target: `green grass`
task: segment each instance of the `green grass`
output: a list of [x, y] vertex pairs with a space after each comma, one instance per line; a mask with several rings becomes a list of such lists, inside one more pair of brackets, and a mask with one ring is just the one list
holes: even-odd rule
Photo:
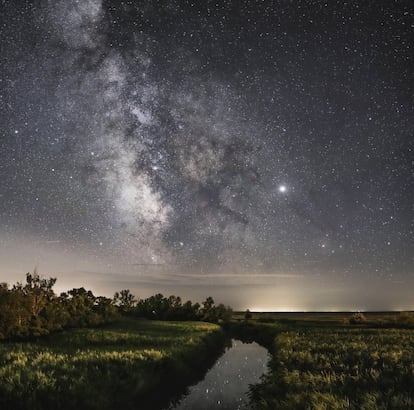
[[[147, 408], [153, 408], [148, 404], [159, 386], [171, 377], [171, 389], [182, 384], [177, 379], [181, 378], [184, 385], [191, 377], [191, 365], [208, 361], [214, 351], [220, 350], [223, 344], [220, 338], [221, 333], [217, 325], [199, 322], [158, 322], [130, 319], [103, 328], [95, 329], [75, 329], [56, 334], [33, 343], [0, 343], [0, 408], [19, 408], [32, 409], [55, 408], [89, 408], [93, 409], [112, 408], [117, 406]], [[163, 386], [166, 393], [169, 391], [168, 386]]]
[[[181, 392], [185, 386], [203, 376], [204, 372], [216, 359], [224, 347], [224, 334], [217, 325], [199, 322], [166, 322], [126, 319], [121, 322], [101, 328], [91, 329], [75, 329], [55, 334], [34, 342], [0, 344], [0, 409], [30, 409], [83, 408], [94, 409], [121, 408], [157, 409], [166, 404], [166, 400]], [[359, 325], [349, 325], [350, 313], [332, 313], [256, 314], [247, 322], [237, 315], [233, 322], [225, 326], [229, 334], [247, 341], [255, 340], [268, 347], [273, 356], [270, 364], [271, 370], [261, 383], [251, 388], [252, 409], [396, 409], [414, 409], [414, 330], [412, 326], [412, 315], [392, 313], [368, 313], [366, 323]]]
[[[252, 318], [248, 321], [257, 322], [261, 322], [295, 324], [297, 326], [303, 325], [307, 327], [311, 325], [316, 326], [340, 326], [345, 324], [352, 317], [353, 313], [349, 312], [251, 312]], [[368, 322], [367, 324], [378, 326], [398, 325], [405, 316], [399, 312], [364, 312]], [[244, 320], [245, 312], [234, 312], [233, 316], [233, 320], [240, 321]]]
[[314, 326], [314, 320], [308, 327], [290, 324], [276, 336], [273, 347], [274, 355], [271, 364], [271, 373], [265, 376], [262, 383], [252, 388], [252, 398], [256, 409], [393, 409], [398, 410], [414, 408], [414, 329], [406, 329], [341, 326]]

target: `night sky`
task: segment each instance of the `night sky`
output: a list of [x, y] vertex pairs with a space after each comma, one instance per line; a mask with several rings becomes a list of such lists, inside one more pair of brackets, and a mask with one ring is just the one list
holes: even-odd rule
[[279, 310], [414, 309], [414, 153], [414, 4], [412, 0], [316, 1], [206, 1], [1, 0], [0, 13], [0, 281], [15, 283], [36, 266], [42, 275], [58, 277], [57, 290], [86, 286], [98, 294], [112, 295], [116, 290], [127, 288], [141, 298], [160, 292], [200, 301], [209, 295], [236, 308]]

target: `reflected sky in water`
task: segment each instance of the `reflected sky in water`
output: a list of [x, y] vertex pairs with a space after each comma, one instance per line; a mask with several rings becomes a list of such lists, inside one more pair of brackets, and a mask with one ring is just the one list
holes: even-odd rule
[[248, 399], [247, 394], [250, 384], [258, 383], [261, 377], [267, 370], [267, 364], [270, 358], [268, 351], [263, 347], [255, 343], [251, 343], [245, 344], [238, 340], [233, 340], [232, 345], [217, 361], [216, 363], [205, 376], [204, 380], [189, 389], [189, 393], [174, 407], [170, 407], [171, 410], [186, 410], [195, 409], [199, 410], [224, 409], [232, 410], [237, 409], [248, 409]]

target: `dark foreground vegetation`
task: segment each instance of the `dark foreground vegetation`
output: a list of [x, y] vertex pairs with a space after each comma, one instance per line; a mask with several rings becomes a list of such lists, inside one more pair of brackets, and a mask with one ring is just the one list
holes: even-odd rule
[[178, 296], [164, 297], [161, 293], [139, 301], [128, 289], [115, 293], [113, 298], [97, 297], [89, 290], [79, 287], [57, 295], [53, 291], [56, 278], [44, 279], [35, 272], [26, 274], [26, 283], [18, 283], [10, 287], [6, 284], [0, 284], [0, 382], [0, 409], [111, 409], [121, 405], [123, 409], [135, 408], [156, 410], [166, 405], [181, 393], [190, 384], [198, 380], [224, 350], [227, 340], [221, 328], [209, 322], [223, 322], [231, 318], [231, 309], [222, 305], [216, 305], [210, 296], [201, 304], [188, 301], [183, 304]]
[[115, 408], [130, 409], [160, 409], [185, 389], [187, 385], [196, 382], [221, 354], [225, 345], [225, 336], [218, 325], [200, 322], [179, 322], [149, 321], [144, 319], [124, 318], [118, 322], [101, 328], [89, 329], [71, 329], [40, 338], [35, 342], [3, 342], [0, 346], [0, 409], [111, 409]]
[[55, 278], [42, 278], [36, 271], [26, 274], [26, 283], [18, 283], [9, 288], [7, 283], [0, 283], [0, 340], [20, 340], [33, 338], [70, 328], [91, 327], [101, 326], [119, 320], [120, 315], [157, 320], [204, 321], [216, 323], [230, 320], [232, 313], [231, 308], [227, 307], [222, 304], [216, 305], [213, 299], [209, 297], [201, 304], [189, 301], [182, 303], [181, 298], [173, 295], [165, 298], [161, 293], [139, 301], [127, 288], [115, 294], [113, 298], [101, 296], [97, 297], [90, 291], [83, 288], [75, 288], [56, 296], [53, 287], [56, 282]]
[[18, 283], [9, 288], [5, 283], [0, 284], [0, 339], [21, 339], [46, 335], [52, 332], [72, 327], [79, 327], [96, 326], [112, 322], [118, 318], [117, 310], [111, 299], [104, 297], [95, 297], [92, 292], [81, 288], [73, 289], [58, 296], [54, 293], [53, 289], [56, 279], [52, 278], [48, 279], [42, 278], [35, 272], [26, 274], [26, 284]]
[[251, 387], [252, 409], [373, 409], [414, 409], [414, 315], [411, 311], [401, 313], [391, 313], [351, 314], [347, 313], [329, 314], [257, 314], [247, 321], [244, 331], [257, 327], [257, 333], [262, 335], [261, 342], [267, 346], [273, 355], [270, 365], [271, 371], [263, 378], [262, 383]]
[[58, 296], [53, 292], [54, 279], [44, 279], [35, 273], [26, 275], [26, 283], [0, 287], [0, 384], [0, 409], [108, 409], [113, 408], [155, 410], [163, 408], [180, 395], [188, 385], [199, 380], [220, 355], [231, 336], [245, 341], [255, 341], [266, 347], [272, 355], [269, 373], [250, 389], [251, 409], [359, 409], [414, 409], [414, 313], [269, 313], [233, 312], [223, 305], [216, 306], [212, 298], [207, 298], [202, 304], [186, 302], [175, 296], [165, 297], [160, 294], [139, 301], [127, 289], [115, 294], [113, 298], [97, 297], [83, 288], [73, 289]]

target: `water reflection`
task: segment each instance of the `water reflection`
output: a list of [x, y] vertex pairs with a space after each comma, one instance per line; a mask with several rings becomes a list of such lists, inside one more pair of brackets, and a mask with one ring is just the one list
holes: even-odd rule
[[267, 370], [267, 366], [270, 356], [266, 349], [254, 342], [245, 344], [238, 340], [232, 340], [232, 346], [219, 358], [215, 364], [206, 375], [204, 379], [196, 385], [189, 388], [189, 393], [175, 406], [170, 407], [170, 410], [188, 410], [192, 409], [203, 410], [222, 409], [220, 410], [248, 409], [248, 399], [247, 394], [250, 384], [258, 383], [261, 377]]

